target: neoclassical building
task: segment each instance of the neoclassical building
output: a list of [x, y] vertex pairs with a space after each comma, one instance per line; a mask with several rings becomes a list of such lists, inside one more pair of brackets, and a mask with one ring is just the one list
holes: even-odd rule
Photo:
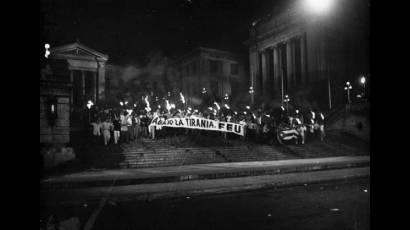
[[[90, 100], [95, 104], [100, 100], [105, 99], [105, 64], [108, 60], [108, 56], [85, 46], [78, 42], [56, 47], [51, 47], [50, 54], [47, 58], [42, 57], [40, 75], [40, 143], [57, 142], [65, 143], [69, 142], [69, 135], [71, 131], [81, 130], [84, 126], [85, 122], [84, 115], [87, 110], [86, 103]], [[56, 115], [54, 125], [50, 125], [49, 114], [51, 110], [56, 111]]]
[[[369, 69], [368, 29], [369, 25], [368, 1], [333, 1], [335, 5], [327, 12], [316, 13], [309, 11], [302, 1], [288, 1], [269, 15], [263, 16], [252, 23], [250, 30], [250, 36], [247, 42], [249, 46], [250, 82], [254, 88], [256, 96], [261, 96], [283, 100], [283, 94], [287, 94], [318, 82], [327, 81], [330, 89], [340, 90], [346, 80], [354, 80], [361, 74], [368, 73]], [[327, 96], [328, 92], [322, 92]]]
[[180, 86], [185, 93], [189, 96], [200, 97], [204, 87], [207, 92], [220, 98], [227, 94], [233, 97], [243, 93], [242, 85], [244, 81], [247, 81], [243, 59], [243, 57], [235, 53], [227, 51], [216, 49], [202, 47], [198, 47], [190, 52], [178, 58], [173, 64], [174, 68], [178, 70], [180, 77]]

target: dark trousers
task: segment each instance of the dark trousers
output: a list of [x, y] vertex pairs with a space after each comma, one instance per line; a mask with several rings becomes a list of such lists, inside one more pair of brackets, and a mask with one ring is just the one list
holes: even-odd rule
[[129, 143], [129, 132], [127, 131], [121, 131], [120, 135], [120, 139], [122, 143]]

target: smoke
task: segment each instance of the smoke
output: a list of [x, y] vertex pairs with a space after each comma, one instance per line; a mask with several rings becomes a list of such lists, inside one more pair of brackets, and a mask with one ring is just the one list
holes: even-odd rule
[[107, 65], [107, 70], [106, 74], [110, 81], [111, 94], [120, 95], [119, 97], [134, 95], [135, 97], [140, 94], [149, 94], [152, 92], [157, 95], [161, 96], [172, 89], [178, 88], [177, 81], [178, 73], [176, 69], [172, 68], [169, 64], [169, 59], [160, 51], [157, 50], [152, 52], [147, 55], [146, 65], [142, 65], [135, 63], [126, 66], [112, 65]]

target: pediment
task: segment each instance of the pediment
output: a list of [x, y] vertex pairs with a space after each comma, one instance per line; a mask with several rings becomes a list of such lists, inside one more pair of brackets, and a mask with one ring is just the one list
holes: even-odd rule
[[51, 54], [51, 58], [74, 59], [82, 59], [91, 60], [106, 61], [108, 60], [108, 56], [83, 45], [83, 44], [77, 42], [70, 44], [53, 48], [50, 49]]

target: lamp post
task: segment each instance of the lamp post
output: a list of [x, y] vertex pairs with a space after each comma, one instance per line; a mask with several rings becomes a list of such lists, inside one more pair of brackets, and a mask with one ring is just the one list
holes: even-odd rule
[[350, 105], [351, 101], [350, 100], [350, 91], [352, 88], [352, 87], [349, 81], [347, 81], [345, 86], [344, 89], [345, 90], [347, 91], [348, 104]]
[[50, 50], [49, 52], [50, 46], [47, 42], [44, 47], [45, 47], [45, 58], [49, 58], [48, 57], [50, 54]]
[[254, 102], [254, 91], [253, 86], [250, 86], [249, 88], [249, 92], [251, 100], [251, 103], [253, 106]]
[[[318, 19], [318, 27], [324, 37], [324, 34], [328, 35], [328, 33], [322, 33], [325, 31], [321, 28], [323, 27], [322, 22], [329, 13], [331, 12], [332, 8], [335, 8], [334, 3], [335, 5], [335, 0], [304, 0], [304, 4], [306, 9], [308, 13], [312, 15]], [[327, 58], [325, 56], [327, 52], [326, 47], [326, 39], [324, 38], [323, 37], [320, 48], [320, 52], [322, 52], [322, 56], [321, 54], [319, 60], [320, 69], [323, 69], [324, 64], [324, 60], [330, 60], [330, 58]], [[328, 101], [329, 111], [332, 107], [331, 90], [331, 84], [329, 70], [329, 63], [328, 61], [326, 69], [328, 94]], [[334, 63], [333, 58], [331, 58], [333, 60], [330, 62]]]
[[229, 99], [229, 95], [226, 93], [224, 97], [224, 98], [227, 102]]
[[286, 94], [284, 97], [284, 98], [283, 102], [286, 103], [286, 109], [288, 112], [288, 106], [290, 99], [288, 95]]
[[364, 75], [360, 78], [360, 82], [363, 86], [363, 96], [365, 96], [366, 90], [366, 77]]

